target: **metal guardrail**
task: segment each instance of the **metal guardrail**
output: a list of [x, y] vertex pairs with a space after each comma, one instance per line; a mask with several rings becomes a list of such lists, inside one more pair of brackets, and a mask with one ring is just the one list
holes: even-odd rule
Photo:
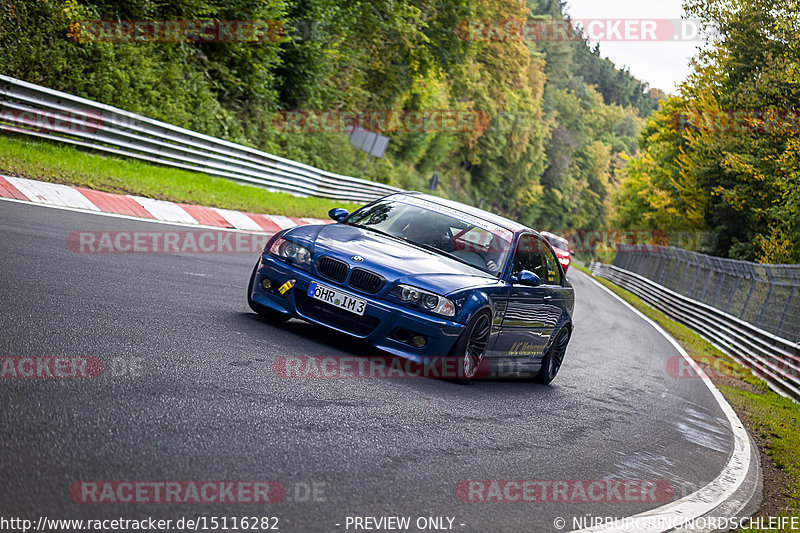
[[773, 390], [800, 402], [800, 344], [784, 339], [704, 303], [677, 293], [640, 275], [613, 265], [591, 263], [589, 269], [593, 274], [607, 279], [631, 292], [648, 304], [689, 327], [768, 383]]
[[717, 257], [682, 249], [674, 246], [618, 244], [614, 265], [641, 275], [682, 295], [691, 297], [780, 337], [800, 343], [800, 265], [763, 264]]
[[0, 75], [0, 131], [27, 135], [61, 142], [87, 149], [244, 182], [263, 187], [271, 191], [288, 193], [298, 196], [313, 196], [345, 201], [367, 202], [400, 190], [392, 186], [328, 172], [249, 147], [219, 139], [86, 99], [5, 76]]

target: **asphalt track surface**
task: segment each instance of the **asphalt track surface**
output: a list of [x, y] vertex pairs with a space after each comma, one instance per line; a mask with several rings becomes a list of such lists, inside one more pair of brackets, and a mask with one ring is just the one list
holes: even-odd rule
[[[76, 230], [171, 230], [169, 226], [2, 201], [0, 205], [0, 354], [7, 356], [95, 356], [112, 370], [93, 380], [0, 379], [0, 482], [0, 515], [28, 518], [172, 518], [206, 516], [277, 516], [281, 531], [345, 531], [347, 516], [399, 516], [452, 518], [455, 531], [559, 531], [553, 520], [562, 516], [569, 531], [573, 517], [600, 516], [625, 517], [666, 503], [602, 502], [471, 503], [459, 500], [455, 489], [461, 480], [664, 480], [674, 487], [676, 500], [716, 478], [732, 451], [731, 431], [723, 414], [701, 379], [674, 379], [667, 370], [668, 360], [679, 355], [663, 336], [576, 270], [569, 271], [576, 293], [575, 330], [562, 370], [551, 386], [506, 380], [483, 381], [464, 386], [436, 379], [285, 379], [272, 372], [276, 357], [296, 355], [366, 356], [371, 352], [320, 327], [295, 320], [281, 326], [270, 325], [249, 310], [244, 289], [257, 254], [80, 254], [67, 249], [67, 235]], [[273, 504], [78, 504], [67, 495], [70, 484], [82, 480], [276, 480], [288, 487], [287, 499]], [[317, 483], [317, 498], [306, 498], [306, 488]]]

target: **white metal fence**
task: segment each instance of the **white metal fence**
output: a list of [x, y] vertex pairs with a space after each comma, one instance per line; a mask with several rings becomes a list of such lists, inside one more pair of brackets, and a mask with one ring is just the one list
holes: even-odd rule
[[605, 278], [635, 294], [648, 304], [689, 327], [718, 347], [738, 362], [766, 381], [772, 389], [800, 402], [800, 344], [782, 338], [707, 304], [676, 292], [653, 281], [644, 276], [616, 266], [593, 263], [589, 267], [593, 274]]
[[367, 202], [399, 190], [392, 186], [328, 172], [252, 148], [212, 137], [86, 99], [5, 76], [0, 75], [0, 131], [27, 135], [60, 142], [121, 157], [133, 158], [162, 165], [194, 171], [260, 186], [272, 191], [284, 192], [299, 196], [314, 196], [344, 201]]
[[778, 336], [800, 344], [800, 265], [763, 264], [715, 257], [670, 246], [618, 244], [614, 262], [615, 266], [637, 273], [684, 296], [688, 296]]

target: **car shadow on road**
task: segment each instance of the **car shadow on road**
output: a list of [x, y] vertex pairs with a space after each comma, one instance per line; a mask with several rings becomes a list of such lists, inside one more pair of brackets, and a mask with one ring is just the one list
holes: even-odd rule
[[[560, 393], [557, 386], [539, 384], [533, 381], [531, 376], [495, 376], [482, 367], [481, 377], [466, 385], [442, 376], [442, 371], [392, 355], [360, 342], [345, 334], [299, 319], [292, 319], [282, 325], [254, 313], [242, 312], [234, 314], [237, 321], [252, 329], [255, 335], [279, 335], [297, 339], [293, 344], [299, 350], [282, 356], [269, 356], [273, 371], [282, 377], [326, 380], [331, 379], [381, 379], [403, 383], [408, 387], [443, 394], [458, 393], [466, 396], [502, 393], [513, 396], [518, 394], [547, 396]], [[313, 346], [319, 349], [303, 350], [303, 346]]]

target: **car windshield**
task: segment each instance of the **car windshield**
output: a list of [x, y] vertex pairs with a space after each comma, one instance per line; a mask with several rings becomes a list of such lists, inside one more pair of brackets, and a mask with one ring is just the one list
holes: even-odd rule
[[410, 242], [468, 264], [496, 276], [501, 273], [511, 246], [512, 232], [487, 221], [452, 208], [409, 196], [388, 198], [353, 213], [347, 220], [348, 224], [372, 229]]
[[563, 251], [569, 252], [569, 247], [567, 243], [560, 239], [556, 237], [552, 236], [547, 236], [547, 239], [553, 247]]

